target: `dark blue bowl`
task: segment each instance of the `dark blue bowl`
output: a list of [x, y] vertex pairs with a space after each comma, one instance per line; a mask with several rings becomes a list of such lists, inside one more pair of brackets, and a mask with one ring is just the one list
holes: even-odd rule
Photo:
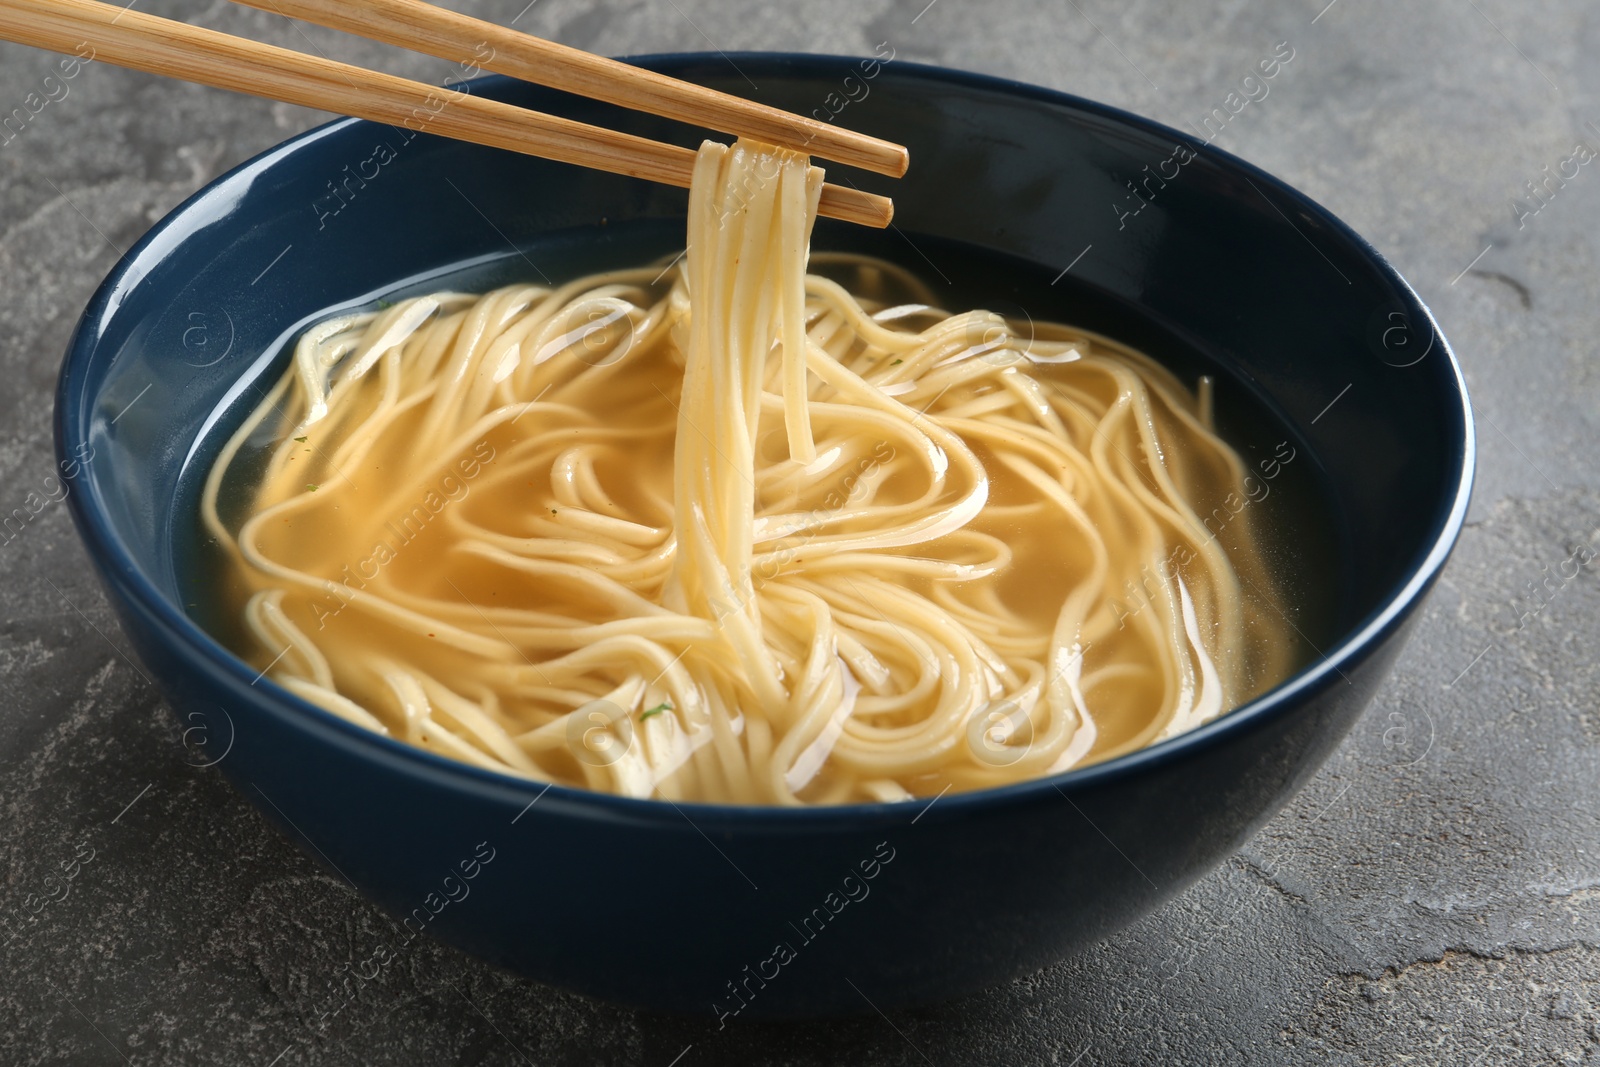
[[[1126, 757], [1050, 779], [920, 803], [789, 810], [644, 802], [529, 784], [452, 763], [348, 725], [266, 682], [194, 623], [192, 484], [221, 435], [281, 365], [283, 341], [331, 305], [362, 303], [406, 280], [472, 261], [483, 277], [593, 266], [682, 246], [683, 192], [361, 122], [339, 121], [284, 144], [214, 182], [152, 229], [95, 294], [71, 343], [59, 385], [56, 449], [76, 483], [72, 512], [126, 631], [188, 732], [270, 821], [399, 919], [390, 953], [424, 932], [534, 979], [632, 1004], [748, 1018], [862, 1011], [956, 996], [1045, 966], [1149, 912], [1233, 852], [1307, 781], [1360, 714], [1404, 642], [1412, 616], [1454, 545], [1467, 506], [1475, 444], [1461, 372], [1424, 305], [1373, 248], [1315, 203], [1250, 165], [1144, 119], [1056, 92], [927, 67], [812, 56], [737, 55], [766, 103], [824, 115], [852, 96], [840, 121], [908, 144], [913, 170], [899, 184], [835, 167], [832, 176], [894, 195], [898, 220], [879, 243], [933, 277], [960, 264], [953, 240], [1036, 266], [988, 273], [995, 303], [1057, 299], [1049, 309], [1190, 363], [1206, 363], [1280, 421], [1305, 457], [1282, 482], [1314, 486], [1331, 516], [1312, 525], [1333, 556], [1283, 550], [1328, 605], [1320, 654], [1283, 686], [1197, 731]], [[492, 77], [470, 91], [685, 145], [696, 140], [683, 126]], [[737, 93], [750, 87], [724, 56], [688, 54], [639, 61], [661, 71]], [[382, 952], [328, 987], [327, 1011], [389, 964]], [[832, 228], [818, 242], [874, 240]]]

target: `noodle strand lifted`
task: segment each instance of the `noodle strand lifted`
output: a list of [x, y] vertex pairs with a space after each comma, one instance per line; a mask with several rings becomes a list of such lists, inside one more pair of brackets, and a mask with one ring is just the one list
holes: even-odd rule
[[706, 143], [697, 159], [682, 266], [615, 271], [556, 286], [516, 285], [479, 296], [442, 292], [327, 320], [302, 335], [289, 370], [223, 448], [205, 483], [201, 519], [226, 558], [226, 579], [251, 661], [291, 692], [356, 724], [484, 769], [637, 797], [784, 805], [894, 800], [1004, 784], [1112, 757], [1202, 724], [1287, 676], [1291, 653], [1261, 612], [1274, 602], [1249, 510], [1233, 515], [1224, 536], [1200, 517], [1243, 486], [1243, 462], [1210, 428], [1210, 409], [1149, 358], [1065, 325], [1015, 326], [988, 312], [946, 313], [920, 283], [890, 264], [858, 256], [807, 255], [823, 175], [802, 155], [758, 145]]

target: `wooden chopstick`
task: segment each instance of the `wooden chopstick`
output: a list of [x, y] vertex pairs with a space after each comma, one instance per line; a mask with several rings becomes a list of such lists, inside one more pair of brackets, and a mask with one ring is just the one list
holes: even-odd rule
[[[682, 148], [348, 65], [91, 0], [0, 0], [0, 39], [80, 56], [87, 45], [95, 60], [212, 86], [681, 187], [689, 187], [695, 154]], [[894, 212], [888, 198], [830, 184], [822, 188], [819, 214], [882, 229]]]
[[416, 0], [236, 0], [242, 4], [580, 95], [727, 133], [748, 137], [894, 177], [905, 175], [909, 154], [903, 146], [629, 65]]

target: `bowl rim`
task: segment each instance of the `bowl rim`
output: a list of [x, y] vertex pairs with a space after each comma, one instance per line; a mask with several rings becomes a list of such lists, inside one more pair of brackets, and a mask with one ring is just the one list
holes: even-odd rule
[[[548, 793], [563, 811], [590, 809], [596, 814], [635, 822], [724, 826], [737, 830], [755, 823], [775, 823], [774, 829], [799, 829], [840, 824], [898, 824], [914, 811], [913, 824], [938, 804], [940, 822], [983, 808], [1004, 808], [1094, 788], [1188, 758], [1294, 710], [1298, 702], [1345, 679], [1343, 669], [1362, 662], [1409, 615], [1438, 576], [1464, 525], [1476, 467], [1476, 432], [1463, 369], [1428, 306], [1374, 245], [1315, 200], [1246, 160], [1205, 142], [1196, 152], [1303, 208], [1368, 261], [1419, 324], [1426, 323], [1447, 367], [1462, 417], [1458, 467], [1448, 504], [1425, 540], [1427, 552], [1367, 615], [1351, 625], [1321, 657], [1269, 691], [1188, 732], [1103, 762], [1005, 785], [907, 801], [788, 807], [632, 798], [521, 778], [456, 761], [357, 726], [260, 677], [160, 592], [111, 526], [92, 477], [67, 499], [92, 561], [170, 635], [179, 659], [204, 668], [226, 684], [257, 688], [258, 706], [314, 740], [332, 742], [361, 758], [379, 761], [402, 773], [513, 803], [527, 798], [524, 813]], [[64, 461], [85, 438], [84, 389], [103, 323], [116, 313], [123, 294], [143, 280], [149, 256], [161, 257], [175, 227], [186, 224], [193, 209], [313, 144], [366, 121], [343, 116], [284, 140], [209, 181], [162, 217], [121, 257], [96, 290], [76, 324], [59, 374], [53, 422], [57, 458]], [[897, 59], [894, 70], [960, 87], [1033, 100], [1192, 145], [1196, 139], [1162, 123], [1104, 103], [1008, 78]], [[623, 61], [654, 70], [739, 61], [795, 73], [828, 74], [862, 60], [860, 56], [774, 51], [652, 53], [623, 57]], [[486, 75], [455, 84], [492, 88], [517, 83], [504, 75]]]

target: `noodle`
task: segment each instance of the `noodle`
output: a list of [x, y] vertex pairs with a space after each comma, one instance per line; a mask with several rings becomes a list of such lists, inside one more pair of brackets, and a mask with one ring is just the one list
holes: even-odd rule
[[1149, 358], [1068, 326], [1036, 324], [1025, 336], [989, 312], [948, 313], [899, 268], [860, 256], [806, 257], [822, 176], [801, 154], [746, 144], [706, 143], [696, 160], [683, 265], [593, 275], [559, 286], [515, 285], [480, 296], [443, 292], [325, 321], [301, 336], [290, 369], [222, 449], [202, 491], [202, 522], [221, 548], [253, 662], [280, 685], [342, 718], [450, 758], [506, 773], [641, 798], [781, 805], [889, 800], [995, 786], [1105, 759], [1194, 728], [1282, 679], [1290, 651], [1260, 610], [1274, 601], [1248, 510], [1232, 517], [1227, 549], [1200, 515], [1243, 486], [1243, 462], [1211, 429], [1212, 383], [1198, 399]]

